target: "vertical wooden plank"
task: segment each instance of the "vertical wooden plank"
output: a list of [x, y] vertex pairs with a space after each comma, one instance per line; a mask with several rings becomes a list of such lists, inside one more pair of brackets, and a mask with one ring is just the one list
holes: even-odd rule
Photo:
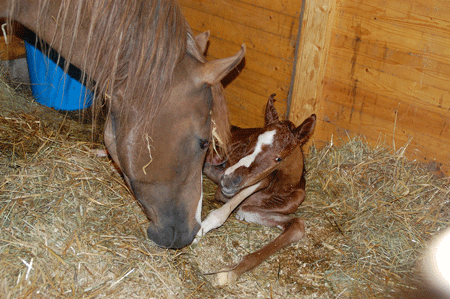
[[336, 0], [309, 0], [304, 3], [304, 7], [299, 37], [295, 67], [295, 71], [292, 81], [292, 91], [290, 95], [290, 100], [289, 119], [296, 124], [300, 123], [311, 114], [317, 112], [320, 102], [323, 86], [323, 80], [325, 72], [336, 5]]
[[404, 0], [338, 0], [336, 4], [323, 87], [319, 97], [321, 101], [316, 108], [318, 120], [314, 137], [316, 144], [330, 141], [333, 135], [334, 143], [347, 140], [348, 136], [363, 135], [369, 143], [375, 146], [380, 139], [385, 141], [384, 146], [397, 150], [405, 145], [405, 157], [422, 162], [439, 175], [450, 175], [450, 74], [449, 70], [450, 60], [450, 1], [420, 0], [412, 1]]

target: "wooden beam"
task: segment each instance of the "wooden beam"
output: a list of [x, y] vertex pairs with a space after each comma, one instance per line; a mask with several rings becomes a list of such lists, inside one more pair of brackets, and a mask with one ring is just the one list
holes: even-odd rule
[[319, 109], [328, 54], [336, 5], [336, 0], [309, 0], [304, 3], [304, 7], [300, 25], [299, 38], [297, 45], [297, 52], [295, 65], [295, 69], [292, 80], [292, 91], [289, 98], [290, 104], [288, 118], [296, 124], [300, 123], [306, 118], [313, 113], [317, 113]]

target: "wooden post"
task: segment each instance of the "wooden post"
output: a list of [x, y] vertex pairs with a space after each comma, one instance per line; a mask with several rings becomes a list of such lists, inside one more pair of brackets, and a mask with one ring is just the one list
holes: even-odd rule
[[306, 0], [300, 25], [300, 29], [294, 73], [292, 80], [292, 91], [289, 96], [290, 104], [288, 115], [289, 119], [298, 125], [313, 113], [317, 113], [319, 109], [320, 105], [328, 53], [336, 4], [336, 0]]

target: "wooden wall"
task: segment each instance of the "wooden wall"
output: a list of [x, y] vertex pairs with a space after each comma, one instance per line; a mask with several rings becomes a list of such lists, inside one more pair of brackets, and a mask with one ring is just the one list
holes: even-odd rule
[[278, 111], [298, 124], [311, 114], [316, 112], [318, 120], [313, 142], [320, 146], [331, 140], [338, 142], [356, 134], [364, 135], [368, 141], [375, 145], [381, 139], [396, 150], [408, 143], [406, 154], [411, 159], [417, 159], [428, 164], [432, 170], [441, 170], [450, 176], [450, 0], [310, 0], [229, 0], [179, 0], [184, 14], [195, 33], [211, 30], [211, 37], [207, 53], [208, 59], [227, 57], [237, 52], [244, 41], [248, 45], [245, 60], [235, 71], [240, 73], [234, 80], [225, 81], [232, 124], [248, 127], [262, 125], [264, 107], [269, 94], [276, 93]]
[[[327, 60], [321, 85], [315, 89], [321, 89], [314, 108], [307, 112], [314, 111], [319, 115], [319, 123], [315, 133], [316, 141], [328, 141], [334, 134], [334, 139], [356, 134], [364, 135], [373, 145], [380, 139], [385, 140], [387, 145], [397, 149], [409, 143], [405, 154], [411, 159], [417, 159], [428, 164], [432, 170], [442, 169], [449, 176], [450, 164], [450, 1], [442, 0], [358, 0], [329, 0], [329, 6], [334, 8], [331, 24], [326, 25], [322, 30], [331, 32], [329, 40], [329, 51], [325, 55]], [[294, 119], [303, 117], [302, 112], [299, 108], [289, 116]], [[307, 103], [302, 99], [296, 103], [304, 108]], [[295, 97], [302, 98], [304, 91], [298, 91]], [[302, 75], [298, 74], [297, 80], [302, 80]]]
[[408, 143], [406, 153], [409, 158], [429, 163], [431, 169], [442, 169], [446, 174], [450, 175], [450, 0], [306, 0], [302, 14], [302, 0], [281, 0], [277, 1], [257, 0], [181, 0], [182, 8], [191, 26], [197, 32], [211, 30], [212, 36], [208, 53], [209, 59], [229, 56], [236, 52], [242, 42], [246, 43], [248, 50], [241, 73], [226, 89], [233, 124], [244, 126], [260, 125], [262, 121], [262, 111], [268, 95], [274, 92], [278, 94], [278, 109], [297, 124], [312, 113], [317, 113], [318, 123], [314, 136], [315, 143], [320, 146], [332, 139], [336, 142], [357, 134], [364, 135], [374, 146], [380, 139], [396, 150]]
[[233, 124], [249, 127], [262, 125], [262, 118], [265, 105], [270, 94], [277, 93], [276, 107], [281, 115], [286, 116], [288, 107], [287, 98], [291, 87], [300, 14], [302, 6], [301, 0], [285, 0], [281, 1], [265, 0], [179, 0], [182, 10], [193, 30], [197, 33], [210, 30], [211, 36], [207, 56], [209, 60], [231, 56], [239, 50], [242, 43], [246, 43], [247, 51], [244, 62], [238, 67], [239, 75], [226, 86], [226, 94]]

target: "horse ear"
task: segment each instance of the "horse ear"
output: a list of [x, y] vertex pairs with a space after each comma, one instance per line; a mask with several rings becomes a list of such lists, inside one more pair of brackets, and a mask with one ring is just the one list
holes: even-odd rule
[[196, 43], [203, 54], [205, 53], [208, 41], [210, 35], [210, 31], [206, 31], [204, 32], [199, 34], [194, 38]]
[[316, 116], [317, 115], [313, 114], [308, 118], [299, 126], [294, 130], [294, 133], [299, 140], [301, 145], [307, 142], [314, 129], [316, 121]]
[[279, 120], [278, 114], [274, 106], [275, 99], [273, 98], [277, 95], [276, 94], [272, 94], [269, 98], [265, 109], [265, 126], [275, 122], [278, 122]]
[[239, 64], [243, 57], [246, 51], [245, 44], [242, 44], [241, 49], [238, 53], [233, 56], [208, 62], [203, 65], [201, 71], [201, 78], [203, 82], [213, 85], [218, 83], [235, 67]]

